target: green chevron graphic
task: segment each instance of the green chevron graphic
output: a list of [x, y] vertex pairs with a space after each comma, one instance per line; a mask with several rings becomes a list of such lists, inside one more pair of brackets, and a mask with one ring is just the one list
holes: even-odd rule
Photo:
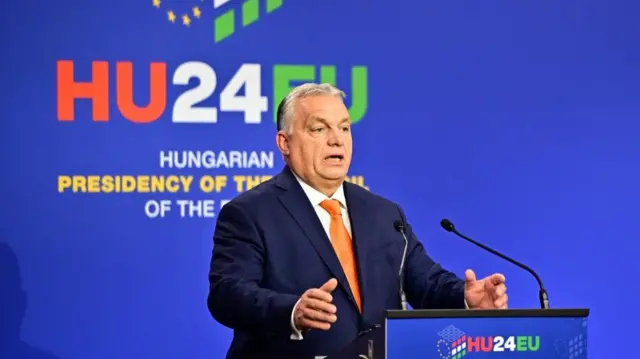
[[[283, 0], [245, 0], [242, 5], [241, 16], [241, 21], [237, 22], [244, 28], [257, 22], [260, 18], [260, 5], [265, 4], [265, 12], [268, 14], [280, 8], [283, 4]], [[236, 31], [236, 9], [231, 9], [226, 11], [214, 18], [214, 42], [218, 43], [232, 36]]]

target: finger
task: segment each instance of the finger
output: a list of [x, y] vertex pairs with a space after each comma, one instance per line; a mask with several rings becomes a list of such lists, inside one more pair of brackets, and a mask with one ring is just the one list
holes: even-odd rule
[[333, 323], [337, 320], [337, 316], [335, 314], [331, 314], [309, 308], [303, 308], [302, 313], [303, 311], [303, 319], [318, 322]]
[[468, 268], [465, 272], [465, 280], [467, 283], [476, 281], [476, 276], [473, 270], [469, 269]]
[[330, 303], [316, 299], [311, 298], [303, 304], [307, 307], [311, 309], [317, 310], [332, 314], [335, 314], [337, 310], [336, 306]]
[[309, 329], [328, 330], [331, 328], [331, 324], [329, 323], [310, 320], [307, 319], [303, 319], [301, 325], [305, 328]]
[[324, 291], [319, 289], [311, 289], [306, 292], [307, 297], [311, 299], [314, 299], [322, 301], [329, 303], [331, 303], [333, 299], [332, 295], [327, 292]]
[[500, 284], [494, 288], [494, 294], [496, 297], [500, 297], [506, 294], [506, 285], [502, 284]]
[[506, 294], [501, 297], [495, 300], [494, 303], [494, 307], [497, 308], [501, 309], [506, 308], [508, 298]]
[[337, 281], [335, 278], [332, 278], [320, 287], [320, 291], [321, 290], [325, 292], [330, 293], [336, 289], [337, 287], [338, 282]]
[[504, 283], [506, 280], [505, 276], [499, 273], [495, 273], [497, 274], [493, 274], [490, 278], [490, 282], [494, 284], [494, 285], [498, 285]]

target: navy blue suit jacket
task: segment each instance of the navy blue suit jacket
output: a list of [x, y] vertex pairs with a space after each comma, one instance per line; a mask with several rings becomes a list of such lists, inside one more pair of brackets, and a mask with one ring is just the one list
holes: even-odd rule
[[[392, 224], [396, 219], [408, 223], [401, 208], [396, 204], [354, 184], [345, 183], [344, 188], [357, 258], [363, 308], [362, 314], [358, 311], [340, 263], [311, 203], [289, 168], [285, 167], [280, 174], [228, 202], [219, 212], [213, 240], [214, 244], [209, 276], [210, 284], [208, 307], [213, 317], [220, 323], [234, 330], [234, 338], [227, 355], [229, 359], [273, 358], [312, 358], [317, 355], [330, 355], [347, 345], [362, 331], [382, 323], [385, 309], [400, 309], [398, 272], [405, 242]], [[464, 308], [464, 282], [432, 260], [407, 223], [406, 230], [409, 241], [406, 264], [405, 289], [409, 303], [414, 308]], [[319, 287], [331, 278], [338, 278], [338, 288], [332, 293], [337, 310], [338, 319], [329, 331], [312, 330], [306, 333], [301, 341], [290, 340], [292, 310], [299, 298], [307, 289]]]

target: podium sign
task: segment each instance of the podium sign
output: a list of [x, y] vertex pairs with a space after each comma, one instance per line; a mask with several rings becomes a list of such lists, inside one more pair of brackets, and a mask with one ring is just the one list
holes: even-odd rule
[[587, 320], [588, 310], [548, 310], [445, 310], [389, 311], [384, 325], [386, 359], [460, 359], [464, 358], [475, 359], [509, 358], [518, 359], [587, 359]]

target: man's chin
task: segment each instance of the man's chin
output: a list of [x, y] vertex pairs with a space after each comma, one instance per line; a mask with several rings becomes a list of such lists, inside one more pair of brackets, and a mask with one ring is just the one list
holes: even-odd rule
[[331, 181], [341, 181], [345, 179], [346, 177], [346, 171], [342, 169], [335, 169], [331, 170], [326, 170], [321, 174], [324, 179]]

